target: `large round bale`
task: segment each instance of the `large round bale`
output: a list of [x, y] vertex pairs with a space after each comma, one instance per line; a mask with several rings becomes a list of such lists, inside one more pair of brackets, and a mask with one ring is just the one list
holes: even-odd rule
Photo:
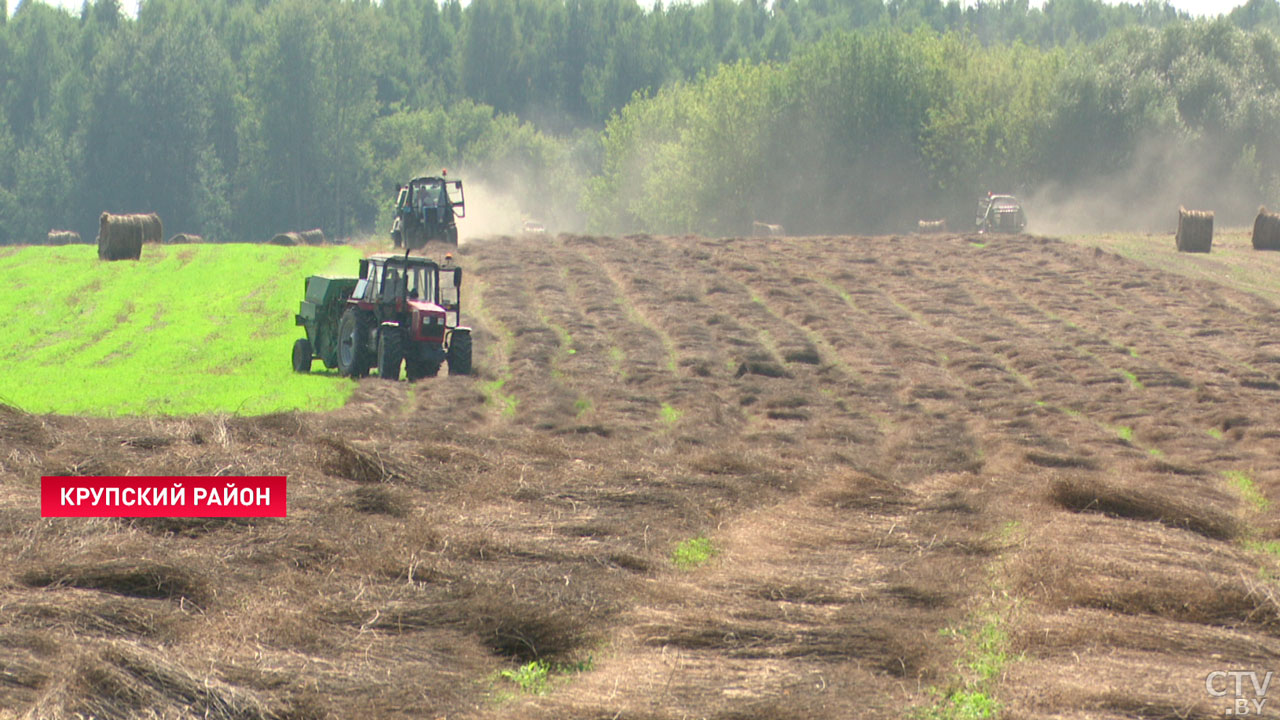
[[1280, 250], [1280, 214], [1268, 212], [1265, 207], [1261, 207], [1255, 221], [1252, 238], [1252, 245], [1255, 250]]
[[158, 244], [163, 242], [163, 224], [157, 214], [153, 213], [139, 214], [134, 216], [140, 221], [142, 229], [144, 243], [154, 243]]
[[47, 245], [56, 246], [71, 244], [77, 244], [81, 242], [80, 233], [74, 231], [60, 230], [50, 230], [47, 235], [46, 242]]
[[323, 245], [325, 242], [325, 237], [321, 229], [311, 229], [297, 233], [302, 243], [308, 245]]
[[98, 254], [100, 259], [111, 261], [129, 259], [138, 260], [140, 256], [143, 239], [143, 222], [140, 215], [114, 215], [103, 211], [100, 217], [100, 226], [98, 240]]
[[1178, 228], [1176, 236], [1176, 247], [1179, 252], [1209, 253], [1211, 249], [1213, 230], [1213, 223], [1214, 213], [1210, 211], [1202, 211], [1188, 210], [1180, 205]]
[[179, 233], [170, 238], [169, 244], [184, 244], [203, 243], [204, 241], [201, 236], [192, 234]]
[[292, 246], [302, 244], [302, 239], [298, 233], [294, 232], [286, 232], [275, 235], [269, 242], [269, 244], [284, 246]]

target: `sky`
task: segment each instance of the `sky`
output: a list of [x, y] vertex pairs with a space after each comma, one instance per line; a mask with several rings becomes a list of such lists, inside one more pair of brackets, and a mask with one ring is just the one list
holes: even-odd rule
[[[1187, 12], [1195, 16], [1212, 16], [1226, 13], [1245, 2], [1245, 0], [1172, 0], [1171, 4], [1176, 8]], [[84, 0], [44, 0], [50, 4], [62, 7], [78, 13], [82, 7]], [[122, 5], [128, 14], [135, 16], [139, 0], [122, 0]], [[11, 11], [17, 4], [17, 0], [8, 0]], [[1033, 5], [1043, 4], [1032, 1]], [[1138, 0], [1128, 0], [1133, 3]]]

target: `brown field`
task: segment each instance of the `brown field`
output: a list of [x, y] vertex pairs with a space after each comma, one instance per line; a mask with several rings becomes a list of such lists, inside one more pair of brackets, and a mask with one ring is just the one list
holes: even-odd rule
[[[471, 278], [463, 312], [477, 328], [478, 378], [443, 377], [411, 385], [364, 380], [350, 405], [334, 413], [238, 417], [89, 419], [0, 413], [0, 718], [577, 718], [586, 719], [958, 717], [964, 701], [994, 698], [1002, 718], [1220, 718], [1233, 699], [1209, 697], [1204, 680], [1212, 670], [1274, 670], [1280, 655], [1279, 564], [1268, 543], [1280, 533], [1280, 311], [1256, 293], [1146, 265], [1098, 248], [1041, 239], [934, 235], [892, 238], [553, 238], [478, 240], [460, 251]], [[37, 510], [41, 474], [288, 474], [291, 517], [281, 520], [40, 520]], [[524, 693], [500, 674], [539, 658], [554, 668], [545, 694]], [[681, 569], [671, 559], [679, 542], [702, 536], [717, 550], [706, 565]], [[1280, 257], [1256, 254], [1253, 265], [1280, 272]], [[1169, 262], [1221, 262], [1216, 238], [1213, 254]]]

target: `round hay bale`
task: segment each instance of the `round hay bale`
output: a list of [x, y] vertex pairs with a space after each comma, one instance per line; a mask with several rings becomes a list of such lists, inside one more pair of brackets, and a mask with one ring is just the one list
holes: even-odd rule
[[204, 243], [202, 236], [191, 234], [180, 233], [175, 235], [169, 240], [169, 244], [179, 244]]
[[1280, 250], [1280, 214], [1271, 213], [1264, 207], [1260, 208], [1254, 224], [1252, 239], [1252, 245], [1255, 250]]
[[56, 246], [71, 244], [79, 244], [81, 241], [80, 235], [76, 231], [58, 230], [50, 230], [47, 235], [46, 242], [47, 245]]
[[1209, 253], [1211, 249], [1213, 230], [1214, 212], [1208, 211], [1188, 210], [1180, 205], [1178, 228], [1175, 238], [1177, 251], [1184, 252]]
[[269, 242], [269, 244], [284, 246], [293, 246], [301, 244], [302, 240], [299, 234], [295, 232], [287, 232], [275, 235]]
[[98, 254], [100, 259], [110, 261], [130, 259], [135, 260], [139, 259], [143, 242], [144, 224], [141, 215], [114, 215], [104, 211], [100, 217], [100, 226], [98, 240]]
[[947, 228], [945, 219], [933, 220], [926, 220], [922, 219], [918, 221], [918, 231], [922, 233], [945, 232]]
[[163, 242], [163, 224], [157, 214], [153, 213], [133, 215], [141, 224], [144, 243], [153, 243], [158, 244]]
[[296, 234], [300, 237], [302, 243], [308, 245], [323, 245], [325, 242], [325, 237], [321, 229], [312, 229], [305, 231]]

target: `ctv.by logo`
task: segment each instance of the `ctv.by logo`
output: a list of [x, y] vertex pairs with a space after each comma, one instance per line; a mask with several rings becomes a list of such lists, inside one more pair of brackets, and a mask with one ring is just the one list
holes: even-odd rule
[[1205, 681], [1205, 689], [1211, 697], [1219, 698], [1232, 697], [1233, 706], [1224, 709], [1224, 714], [1230, 716], [1239, 716], [1260, 715], [1267, 700], [1266, 695], [1274, 673], [1269, 671], [1262, 675], [1255, 671], [1215, 671], [1208, 674]]

